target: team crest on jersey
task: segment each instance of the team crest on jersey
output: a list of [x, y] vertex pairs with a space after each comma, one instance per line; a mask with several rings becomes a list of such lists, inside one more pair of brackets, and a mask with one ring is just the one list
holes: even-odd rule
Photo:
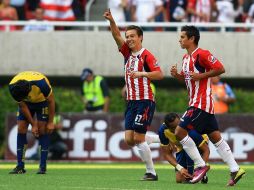
[[135, 59], [132, 59], [128, 69], [128, 71], [134, 71], [135, 65]]
[[209, 55], [208, 58], [209, 61], [214, 64], [217, 60], [213, 55]]

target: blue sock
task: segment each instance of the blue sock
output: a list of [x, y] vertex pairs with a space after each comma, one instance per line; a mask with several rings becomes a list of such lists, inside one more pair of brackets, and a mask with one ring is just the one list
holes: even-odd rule
[[46, 164], [48, 152], [49, 140], [49, 136], [48, 134], [44, 134], [44, 135], [39, 136], [40, 154], [40, 168], [46, 168]]
[[18, 133], [17, 138], [17, 165], [20, 167], [24, 167], [25, 153], [27, 145], [27, 141], [26, 134], [24, 134]]

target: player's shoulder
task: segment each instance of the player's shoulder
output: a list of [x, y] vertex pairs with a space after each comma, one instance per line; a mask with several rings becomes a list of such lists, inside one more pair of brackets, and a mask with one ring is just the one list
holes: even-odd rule
[[35, 71], [25, 71], [23, 72], [18, 73], [15, 77], [14, 75], [14, 77], [11, 81], [10, 84], [14, 83], [20, 80], [28, 80], [26, 81], [40, 80], [46, 78], [43, 74]]
[[159, 134], [163, 134], [164, 132], [167, 128], [165, 124], [163, 123], [162, 123], [159, 128], [158, 132]]
[[209, 50], [204, 49], [200, 48], [199, 47], [195, 53], [200, 56], [203, 57], [201, 56], [206, 56], [211, 54]]
[[18, 74], [28, 78], [45, 78], [45, 77], [42, 73], [35, 71], [23, 71], [25, 72], [20, 72], [22, 73]]
[[151, 65], [152, 65], [153, 68], [160, 68], [159, 62], [158, 61], [156, 57], [148, 50], [144, 48], [142, 52], [140, 53], [141, 59], [143, 59], [145, 63], [147, 63]]
[[145, 57], [144, 56], [154, 57], [154, 55], [147, 49], [145, 47], [141, 53], [141, 56]]

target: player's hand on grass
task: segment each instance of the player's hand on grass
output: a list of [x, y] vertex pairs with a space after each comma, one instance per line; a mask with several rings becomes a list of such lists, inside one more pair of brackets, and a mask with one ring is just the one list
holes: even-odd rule
[[182, 176], [186, 179], [192, 179], [192, 175], [188, 173], [188, 171], [184, 168], [183, 168], [178, 172], [180, 172]]
[[54, 128], [55, 128], [53, 123], [48, 123], [47, 126], [47, 133], [50, 134], [53, 132]]

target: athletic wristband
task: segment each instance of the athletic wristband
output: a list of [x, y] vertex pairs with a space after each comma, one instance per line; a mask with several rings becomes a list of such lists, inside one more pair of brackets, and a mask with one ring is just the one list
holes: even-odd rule
[[184, 168], [179, 164], [177, 164], [175, 168], [179, 171]]

